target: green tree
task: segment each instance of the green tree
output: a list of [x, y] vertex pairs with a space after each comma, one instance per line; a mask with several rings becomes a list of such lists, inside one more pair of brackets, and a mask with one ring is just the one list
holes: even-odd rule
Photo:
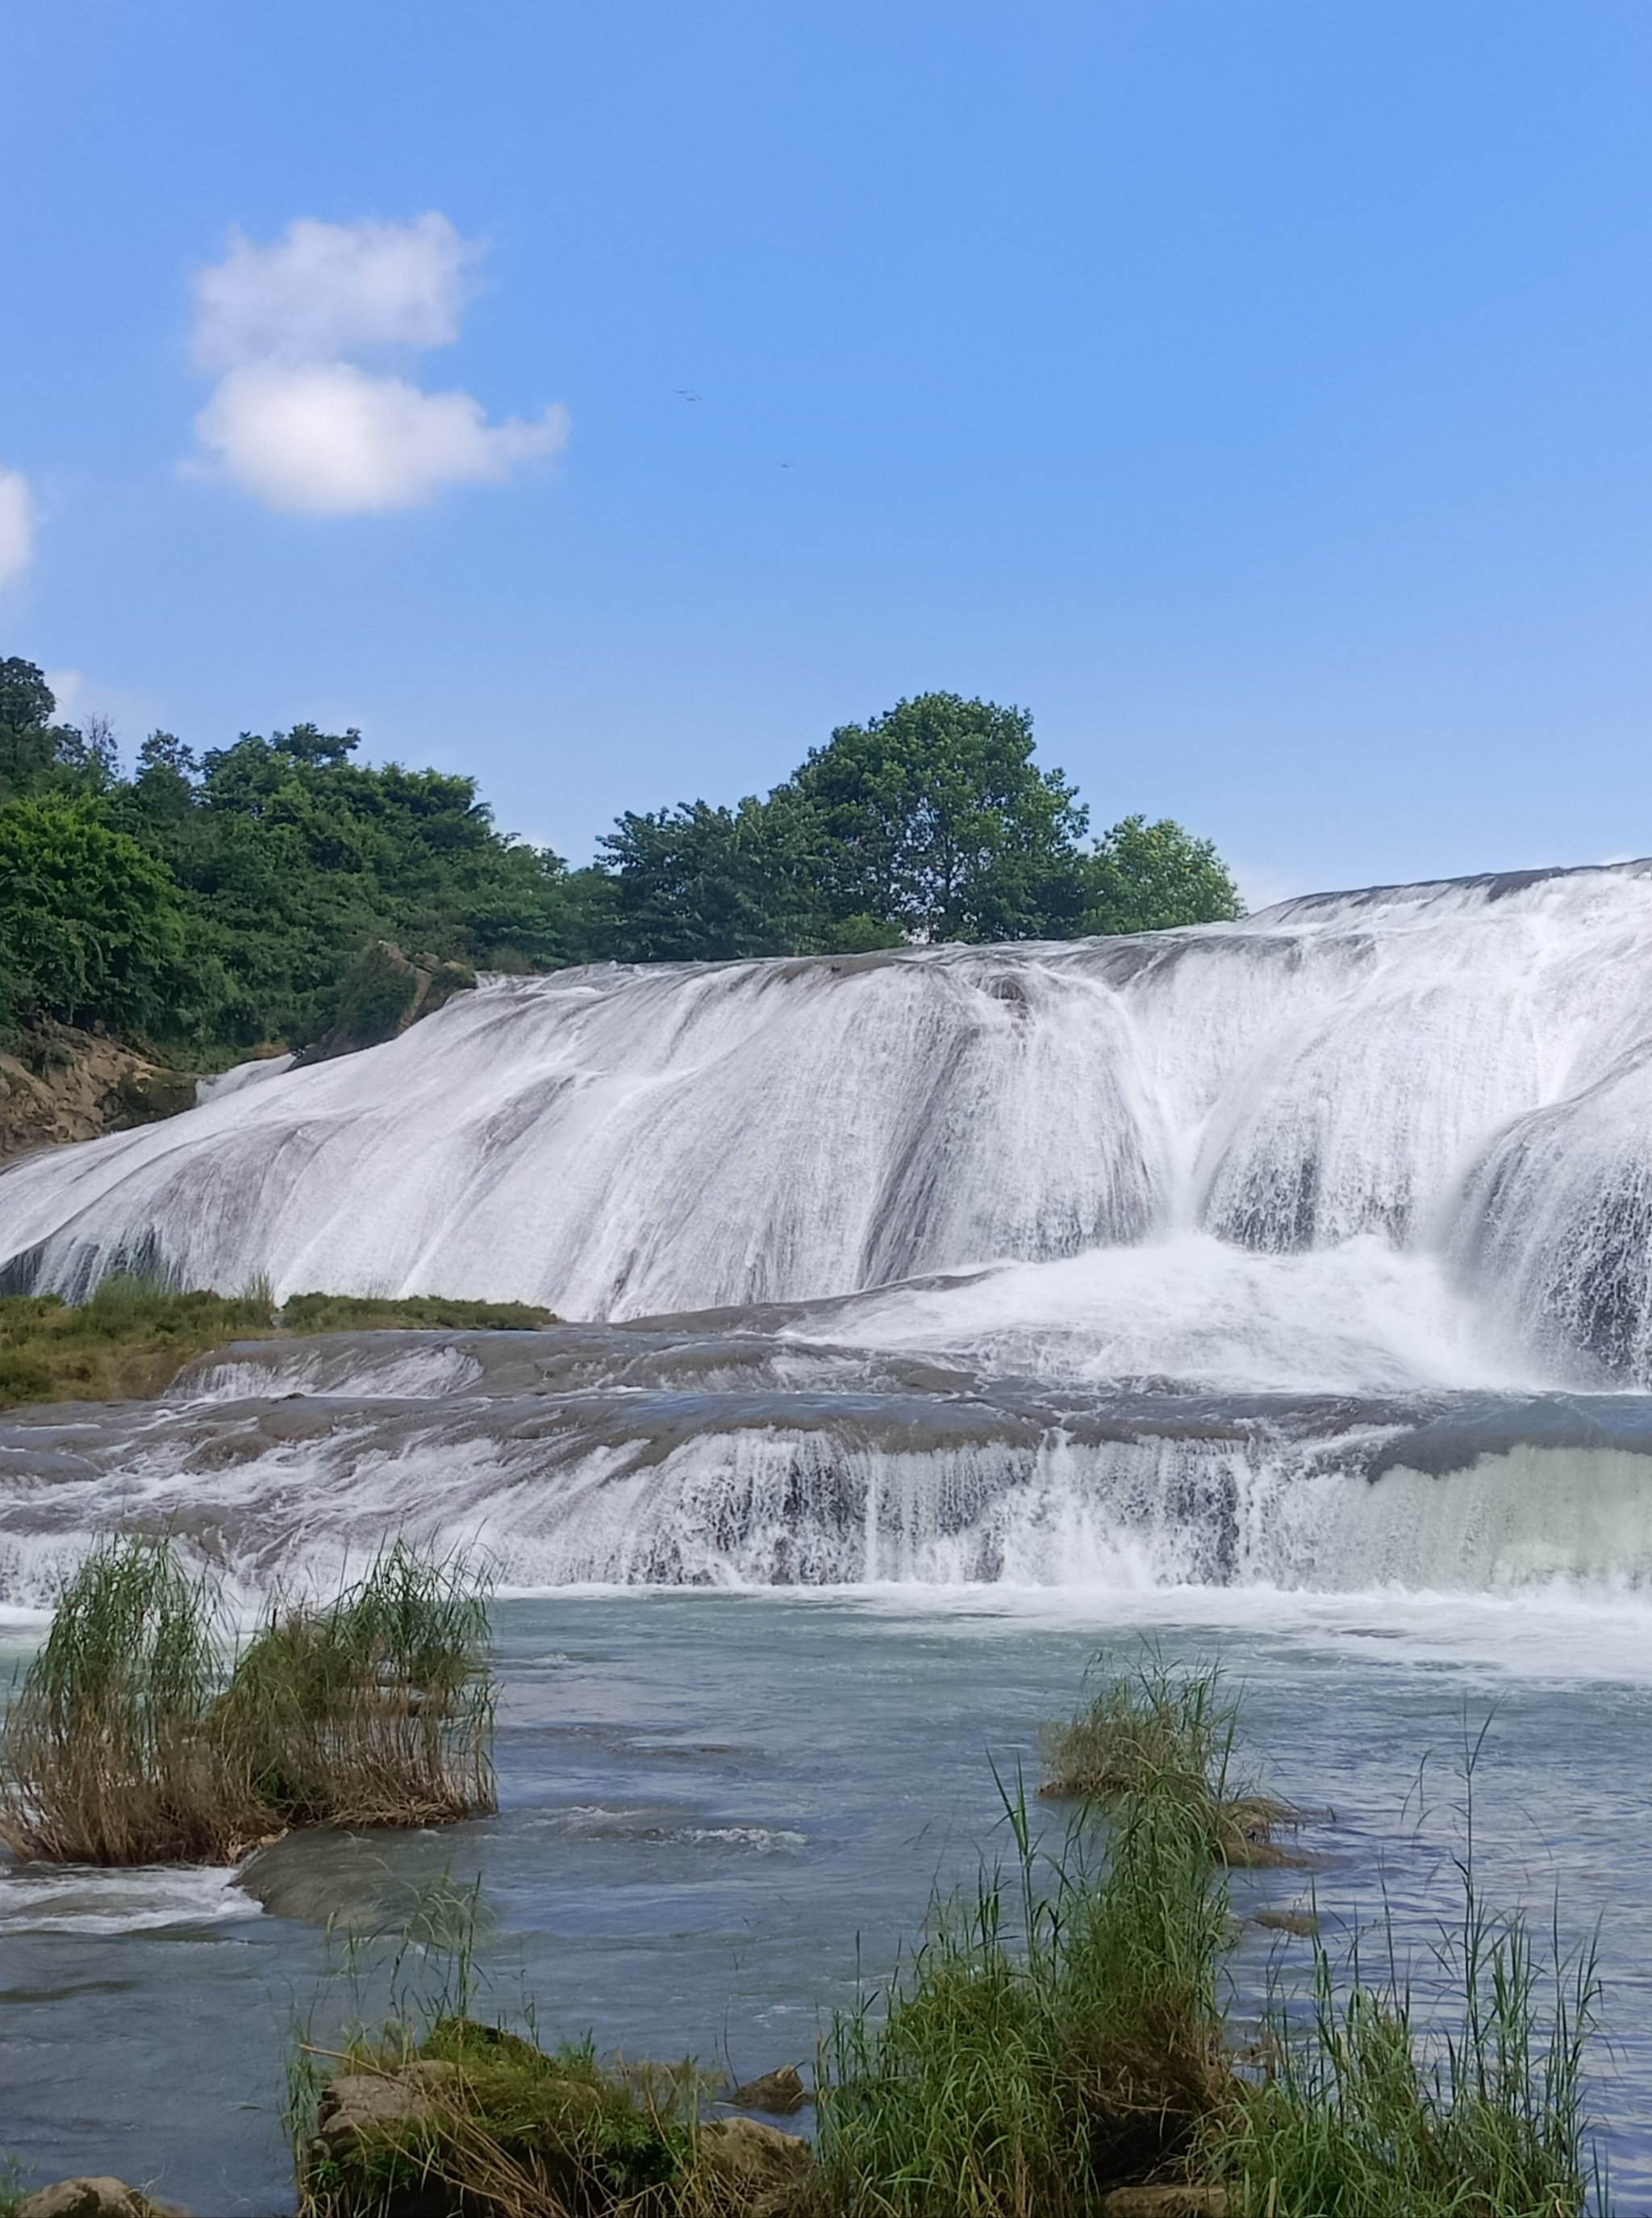
[[1084, 903], [1078, 930], [1085, 934], [1128, 933], [1240, 918], [1244, 912], [1234, 881], [1209, 840], [1194, 837], [1171, 819], [1152, 822], [1136, 814], [1125, 818], [1100, 836], [1092, 852], [1081, 860]]
[[622, 961], [712, 960], [815, 951], [830, 939], [830, 924], [822, 904], [817, 823], [812, 812], [783, 788], [766, 803], [749, 796], [732, 810], [698, 802], [650, 814], [626, 813], [601, 843], [616, 877], [611, 945]]
[[904, 702], [865, 724], [840, 727], [825, 747], [811, 752], [791, 786], [818, 816], [824, 895], [834, 919], [872, 918], [918, 940], [1016, 939], [1047, 930], [1052, 914], [1076, 908], [1077, 845], [1088, 815], [1059, 769], [1041, 771], [1034, 761], [1032, 722], [1026, 710], [935, 692]]
[[45, 797], [0, 804], [0, 983], [9, 1019], [45, 1015], [80, 1025], [143, 1026], [165, 1017], [167, 990], [184, 951], [177, 889], [165, 868], [132, 839], [107, 824], [92, 800]]
[[51, 787], [69, 790], [96, 791], [108, 784], [115, 771], [113, 734], [106, 719], [93, 718], [85, 732], [55, 722], [57, 702], [40, 667], [19, 657], [0, 660], [0, 802]]

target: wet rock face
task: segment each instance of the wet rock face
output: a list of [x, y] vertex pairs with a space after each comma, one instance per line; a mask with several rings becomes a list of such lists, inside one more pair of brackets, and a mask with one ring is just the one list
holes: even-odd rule
[[92, 1138], [176, 1114], [196, 1103], [196, 1075], [157, 1065], [119, 1042], [54, 1023], [44, 1023], [29, 1030], [16, 1054], [0, 1054], [0, 1162], [41, 1149]]

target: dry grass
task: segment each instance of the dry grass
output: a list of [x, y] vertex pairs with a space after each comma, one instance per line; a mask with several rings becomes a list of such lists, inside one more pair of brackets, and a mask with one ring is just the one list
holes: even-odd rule
[[232, 1861], [266, 1828], [244, 1787], [227, 1776], [207, 1726], [219, 1670], [213, 1598], [179, 1568], [168, 1549], [115, 1540], [96, 1550], [69, 1584], [47, 1636], [5, 1714], [0, 1745], [0, 1838], [20, 1857], [119, 1866], [166, 1861]]

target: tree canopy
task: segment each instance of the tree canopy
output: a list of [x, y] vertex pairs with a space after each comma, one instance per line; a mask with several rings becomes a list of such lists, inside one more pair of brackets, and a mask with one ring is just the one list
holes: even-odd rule
[[1084, 847], [1089, 813], [1061, 771], [1035, 764], [1031, 717], [1025, 710], [935, 692], [904, 702], [865, 723], [842, 726], [764, 800], [748, 796], [732, 809], [695, 801], [647, 815], [627, 814], [602, 844], [615, 901], [606, 944], [621, 960], [705, 959], [859, 950], [917, 942], [1062, 938], [1232, 919], [1241, 914], [1235, 885], [1213, 847], [1171, 821], [1127, 817]]
[[172, 734], [152, 733], [123, 777], [106, 726], [64, 724], [42, 672], [17, 657], [0, 661], [0, 1025], [44, 1017], [140, 1032], [161, 1046], [210, 1060], [277, 1038], [303, 1045], [329, 1031], [365, 952], [382, 942], [474, 969], [537, 970], [608, 957], [635, 963], [853, 951], [915, 943], [1147, 930], [1238, 915], [1233, 880], [1211, 846], [1172, 822], [1128, 815], [1087, 846], [1088, 812], [1061, 771], [1036, 764], [1031, 719], [1024, 710], [933, 692], [836, 731], [767, 796], [723, 807], [701, 800], [621, 816], [587, 870], [500, 831], [471, 778], [359, 761], [360, 736], [303, 723], [197, 754]]

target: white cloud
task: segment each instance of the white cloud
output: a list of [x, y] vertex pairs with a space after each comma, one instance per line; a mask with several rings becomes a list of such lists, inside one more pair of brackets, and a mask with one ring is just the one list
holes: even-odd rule
[[19, 471], [0, 468], [0, 588], [21, 577], [32, 562], [34, 548], [34, 506], [28, 482]]
[[552, 406], [538, 421], [489, 425], [479, 401], [461, 392], [427, 393], [395, 377], [372, 375], [347, 362], [303, 364], [262, 362], [234, 369], [223, 379], [196, 424], [202, 445], [231, 478], [276, 508], [323, 514], [363, 513], [423, 504], [446, 485], [503, 480], [519, 463], [559, 450], [567, 439], [567, 412]]
[[194, 467], [227, 478], [276, 508], [315, 514], [367, 513], [425, 504], [450, 485], [500, 481], [523, 463], [558, 452], [568, 438], [568, 412], [552, 405], [537, 420], [489, 424], [481, 402], [462, 391], [428, 393], [401, 375], [362, 367], [353, 356], [388, 348], [426, 350], [456, 339], [468, 270], [483, 250], [433, 213], [406, 224], [331, 225], [301, 219], [269, 247], [237, 237], [225, 260], [198, 276], [196, 357], [220, 377], [196, 427], [203, 461]]
[[202, 368], [220, 371], [273, 356], [309, 362], [342, 359], [367, 348], [393, 346], [425, 349], [452, 343], [457, 337], [466, 270], [484, 249], [463, 239], [446, 217], [432, 212], [403, 225], [368, 220], [349, 226], [296, 220], [279, 242], [260, 247], [238, 233], [224, 262], [199, 273], [195, 352]]

